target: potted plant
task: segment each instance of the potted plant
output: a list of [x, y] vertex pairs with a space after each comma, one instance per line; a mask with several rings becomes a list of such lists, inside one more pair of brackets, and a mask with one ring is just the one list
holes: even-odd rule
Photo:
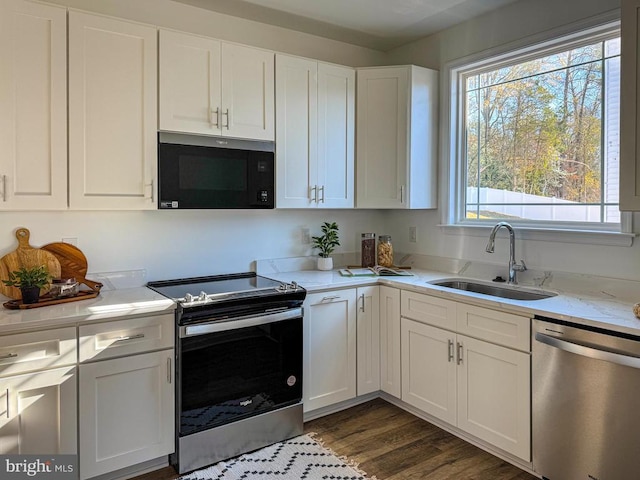
[[40, 296], [40, 290], [48, 285], [50, 281], [50, 277], [48, 269], [43, 265], [28, 268], [22, 267], [18, 270], [11, 272], [8, 280], [3, 280], [5, 285], [15, 287], [20, 289], [23, 303], [28, 304], [37, 303]]
[[317, 266], [319, 270], [331, 270], [333, 267], [333, 262], [330, 256], [336, 246], [340, 245], [338, 234], [338, 225], [334, 222], [324, 222], [321, 228], [323, 234], [319, 236], [312, 236], [313, 248], [319, 249], [319, 257]]

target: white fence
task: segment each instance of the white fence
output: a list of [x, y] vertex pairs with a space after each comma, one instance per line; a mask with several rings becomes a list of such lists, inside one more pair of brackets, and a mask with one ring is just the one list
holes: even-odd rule
[[[552, 197], [547, 197], [490, 188], [481, 188], [478, 195], [478, 187], [467, 187], [467, 211], [471, 213], [476, 211], [476, 200], [479, 199], [481, 216], [483, 211], [506, 215], [517, 218], [546, 221], [597, 222], [601, 222], [600, 206], [588, 206]], [[620, 222], [620, 213], [617, 207], [605, 207], [605, 222]], [[524, 204], [522, 205], [504, 205], [506, 204]], [[550, 205], [536, 205], [538, 204], [552, 204]]]

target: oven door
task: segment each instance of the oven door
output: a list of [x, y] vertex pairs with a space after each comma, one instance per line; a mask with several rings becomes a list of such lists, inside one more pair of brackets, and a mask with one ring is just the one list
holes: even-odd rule
[[233, 209], [274, 208], [274, 152], [272, 143], [230, 139], [220, 139], [213, 137], [196, 137], [185, 135], [162, 133], [159, 135], [158, 154], [158, 193], [160, 209], [214, 209], [218, 208]]
[[273, 314], [184, 326], [179, 327], [178, 385], [179, 437], [298, 403], [302, 400], [302, 309], [297, 308]]

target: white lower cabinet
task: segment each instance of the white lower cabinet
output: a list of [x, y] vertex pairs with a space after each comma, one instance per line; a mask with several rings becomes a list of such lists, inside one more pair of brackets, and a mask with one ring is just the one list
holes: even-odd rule
[[0, 454], [75, 454], [77, 450], [77, 366], [76, 339], [75, 326], [57, 329], [10, 335], [0, 337]]
[[[513, 333], [520, 330], [513, 326], [517, 323], [527, 326], [530, 319], [478, 307], [471, 307], [477, 325], [483, 325], [482, 332], [505, 330], [505, 335], [496, 334], [494, 341], [479, 340], [456, 332], [456, 326], [461, 327], [469, 317], [470, 306], [411, 292], [402, 292], [401, 342], [402, 346], [402, 400], [428, 414], [452, 425], [527, 462], [531, 459], [530, 359], [530, 351], [518, 351], [512, 344], [523, 343], [522, 337]], [[426, 324], [430, 320], [438, 326]], [[509, 346], [495, 344], [503, 342]], [[410, 315], [417, 319], [405, 318]]]
[[173, 346], [174, 332], [170, 327], [173, 314], [166, 314], [84, 326], [78, 328], [82, 355], [79, 370], [79, 459], [81, 480], [108, 473], [167, 455], [174, 451], [174, 430], [175, 418], [173, 372], [174, 351]]
[[356, 288], [336, 291], [308, 294], [304, 303], [304, 324], [303, 341], [304, 363], [304, 386], [303, 391], [304, 411], [307, 412], [356, 397]]
[[400, 290], [398, 289], [386, 286], [380, 286], [379, 314], [380, 318], [380, 389], [385, 392], [397, 398], [401, 398], [401, 343], [400, 334], [401, 330], [400, 325]]
[[3, 378], [0, 379], [0, 454], [45, 454], [49, 455], [62, 454], [73, 454], [77, 453], [76, 428], [77, 423], [76, 394], [76, 365]]
[[375, 286], [357, 288], [357, 326], [356, 330], [357, 342], [357, 395], [359, 396], [380, 390], [380, 311], [379, 307], [380, 287]]

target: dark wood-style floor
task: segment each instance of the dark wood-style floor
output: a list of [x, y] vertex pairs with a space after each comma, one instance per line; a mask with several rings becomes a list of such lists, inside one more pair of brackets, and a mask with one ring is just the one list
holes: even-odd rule
[[[371, 477], [376, 476], [378, 480], [537, 480], [533, 476], [415, 416], [381, 399], [377, 399], [334, 414], [305, 423], [305, 433], [315, 432], [328, 448], [355, 461]], [[178, 477], [172, 467], [137, 477], [133, 480], [174, 480]]]

